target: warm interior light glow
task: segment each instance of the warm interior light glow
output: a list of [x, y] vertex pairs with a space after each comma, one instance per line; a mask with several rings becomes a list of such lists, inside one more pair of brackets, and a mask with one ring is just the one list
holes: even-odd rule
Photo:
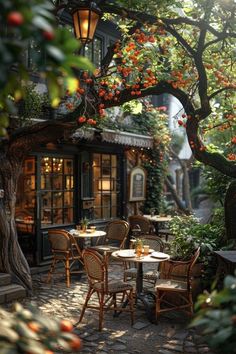
[[113, 180], [107, 179], [99, 179], [98, 182], [98, 190], [103, 191], [109, 191], [113, 190], [114, 186], [113, 185]]

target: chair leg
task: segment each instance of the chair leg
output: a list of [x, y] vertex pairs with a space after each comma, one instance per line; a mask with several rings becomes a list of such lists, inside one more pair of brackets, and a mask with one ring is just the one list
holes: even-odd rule
[[99, 302], [99, 331], [102, 331], [103, 326], [104, 312], [104, 294], [101, 294], [100, 292], [100, 297], [98, 293]]
[[88, 302], [93, 292], [94, 291], [90, 288], [88, 291], [85, 302], [84, 303], [80, 316], [79, 320], [76, 324], [81, 322], [83, 318]]
[[116, 293], [114, 293], [112, 297], [113, 299], [114, 313], [115, 316], [117, 313], [117, 304], [116, 297]]
[[55, 266], [56, 262], [55, 258], [53, 258], [53, 261], [50, 268], [47, 278], [46, 282], [49, 283], [51, 281], [52, 275], [52, 274], [55, 270]]
[[188, 295], [189, 302], [190, 306], [189, 305], [190, 309], [190, 313], [192, 317], [193, 316], [194, 310], [192, 297], [192, 293], [190, 292]]
[[66, 279], [67, 288], [68, 287], [70, 287], [70, 266], [69, 257], [67, 257], [65, 263]]
[[156, 321], [157, 323], [159, 318], [160, 312], [160, 303], [161, 305], [160, 297], [160, 293], [161, 292], [157, 291], [156, 296], [156, 309], [155, 313], [156, 311], [155, 315]]
[[131, 325], [135, 324], [134, 323], [134, 310], [133, 301], [134, 297], [133, 294], [133, 290], [130, 290], [129, 294], [127, 295], [128, 297], [129, 305], [131, 316]]

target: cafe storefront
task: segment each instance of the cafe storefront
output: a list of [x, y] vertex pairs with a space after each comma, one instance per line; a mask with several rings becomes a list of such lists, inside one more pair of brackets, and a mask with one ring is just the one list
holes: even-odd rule
[[128, 180], [129, 170], [135, 162], [130, 161], [129, 152], [133, 148], [152, 148], [152, 138], [123, 132], [105, 131], [98, 134], [95, 130], [88, 132], [79, 132], [75, 134], [73, 143], [64, 143], [56, 146], [50, 144], [26, 158], [23, 165], [22, 173], [19, 180], [18, 187], [15, 219], [18, 232], [19, 243], [30, 265], [42, 265], [48, 262], [51, 257], [47, 234], [49, 229], [55, 228], [72, 229], [82, 218], [87, 217], [98, 229], [102, 229], [108, 221], [118, 218], [126, 218], [129, 212], [128, 203]]

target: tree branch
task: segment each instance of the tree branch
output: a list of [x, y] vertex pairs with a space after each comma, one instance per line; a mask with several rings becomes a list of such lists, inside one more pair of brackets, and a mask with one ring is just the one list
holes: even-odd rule
[[228, 86], [229, 87], [224, 87], [214, 92], [209, 96], [208, 97], [209, 101], [210, 100], [222, 92], [226, 91], [227, 90], [234, 90], [235, 92], [236, 88]]

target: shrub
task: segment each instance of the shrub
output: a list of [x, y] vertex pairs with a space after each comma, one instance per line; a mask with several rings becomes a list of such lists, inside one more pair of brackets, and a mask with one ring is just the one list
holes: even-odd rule
[[0, 308], [0, 354], [53, 354], [54, 350], [58, 350], [60, 349], [67, 352], [78, 352], [81, 348], [81, 341], [79, 337], [71, 332], [73, 328], [72, 324], [66, 320], [53, 319], [43, 316], [36, 308], [25, 309], [19, 304], [15, 304], [12, 313]]
[[224, 288], [219, 291], [214, 290], [210, 294], [208, 293], [201, 294], [195, 307], [197, 312], [191, 326], [199, 327], [200, 331], [204, 334], [204, 338], [210, 347], [217, 351], [219, 353], [236, 353], [236, 278], [232, 276], [227, 276], [224, 281]]
[[201, 250], [200, 260], [203, 262], [206, 262], [208, 257], [212, 251], [217, 249], [222, 239], [222, 234], [218, 224], [213, 223], [209, 224], [200, 224], [199, 220], [195, 216], [189, 215], [191, 216], [177, 216], [172, 219], [170, 223], [170, 229], [173, 234], [173, 239], [170, 244], [171, 252], [173, 258], [178, 259], [185, 260], [190, 259], [196, 248], [200, 246]]

